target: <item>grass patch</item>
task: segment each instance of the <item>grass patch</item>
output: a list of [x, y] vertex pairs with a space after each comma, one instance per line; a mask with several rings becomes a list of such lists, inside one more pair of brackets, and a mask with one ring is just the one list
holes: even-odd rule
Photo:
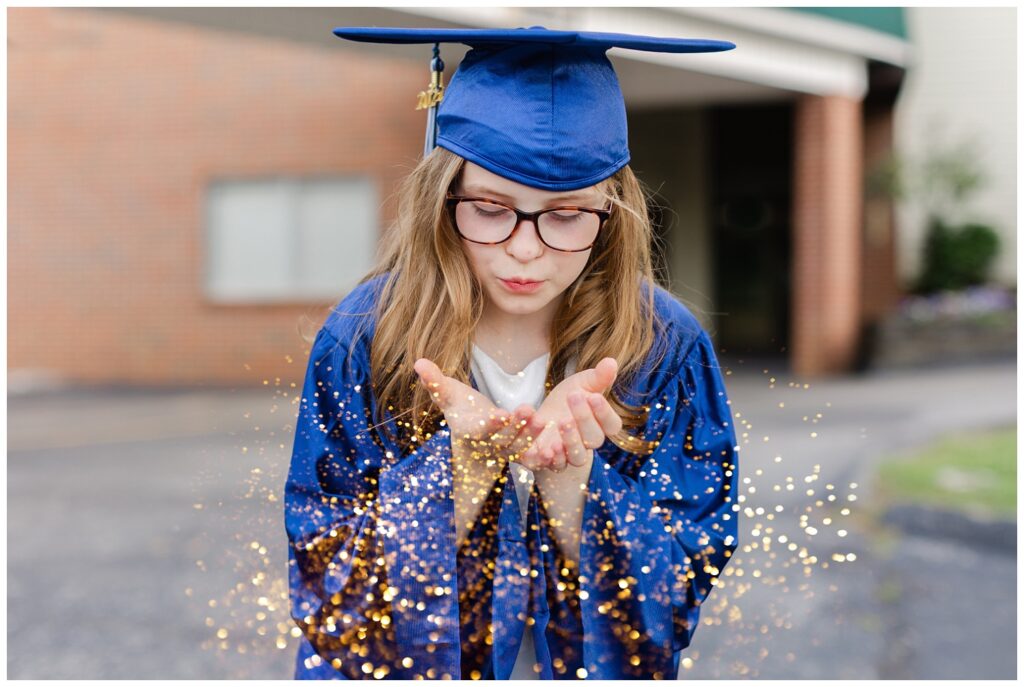
[[883, 461], [876, 476], [876, 494], [883, 503], [917, 503], [984, 517], [1016, 518], [1016, 427], [1005, 429], [959, 433], [946, 436], [927, 447], [907, 455], [890, 457]]

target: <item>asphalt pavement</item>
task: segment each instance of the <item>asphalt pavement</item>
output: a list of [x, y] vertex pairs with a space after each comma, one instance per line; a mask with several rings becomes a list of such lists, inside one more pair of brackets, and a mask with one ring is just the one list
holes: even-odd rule
[[[258, 389], [82, 390], [21, 395], [8, 398], [8, 678], [193, 678], [284, 679], [291, 678], [295, 645], [287, 612], [286, 553], [280, 503], [294, 429], [296, 389], [286, 384]], [[681, 673], [681, 678], [1014, 678], [1016, 674], [1016, 552], [978, 538], [909, 533], [871, 513], [870, 477], [881, 456], [918, 447], [951, 430], [1012, 426], [1016, 423], [1016, 366], [1010, 361], [921, 370], [887, 371], [804, 383], [763, 363], [724, 359], [739, 444], [742, 506], [739, 549], [707, 603]]]

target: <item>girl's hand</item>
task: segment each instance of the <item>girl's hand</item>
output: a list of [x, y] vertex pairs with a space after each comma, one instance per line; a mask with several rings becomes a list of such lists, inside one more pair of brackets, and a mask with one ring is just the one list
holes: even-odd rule
[[526, 450], [538, 432], [529, 421], [536, 411], [528, 404], [520, 404], [513, 414], [496, 406], [486, 396], [470, 386], [443, 374], [439, 367], [429, 359], [421, 358], [414, 363], [414, 370], [430, 393], [432, 398], [442, 411], [455, 440], [487, 441], [499, 449], [521, 452]]
[[587, 465], [593, 459], [593, 449], [600, 447], [605, 439], [621, 431], [622, 427], [621, 419], [605, 397], [600, 394], [581, 395], [577, 392], [572, 392], [569, 403], [573, 417], [559, 422], [557, 428], [550, 426], [543, 430], [535, 443], [537, 452], [545, 458], [543, 466], [560, 473], [569, 465], [576, 467]]
[[601, 360], [595, 368], [578, 372], [564, 380], [552, 390], [533, 417], [531, 424], [538, 435], [532, 447], [524, 456], [524, 462], [541, 462], [541, 466], [560, 472], [569, 464], [577, 467], [587, 464], [592, 458], [592, 450], [602, 445], [606, 437], [621, 431], [622, 421], [602, 393], [612, 385], [617, 372], [617, 363], [612, 357]]

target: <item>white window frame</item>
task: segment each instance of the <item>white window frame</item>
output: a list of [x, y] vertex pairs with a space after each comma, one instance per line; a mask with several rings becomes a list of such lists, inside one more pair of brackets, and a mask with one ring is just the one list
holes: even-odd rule
[[[203, 292], [210, 302], [221, 304], [268, 304], [333, 300], [352, 289], [372, 266], [376, 254], [380, 219], [379, 194], [375, 180], [367, 175], [314, 175], [214, 179], [207, 186], [205, 211]], [[242, 241], [248, 241], [245, 214], [263, 212], [263, 225], [254, 227], [252, 240], [264, 242], [249, 244], [236, 256], [230, 255]], [[338, 279], [334, 281], [330, 266], [315, 270], [314, 260], [336, 254], [338, 262]], [[264, 274], [246, 273], [246, 268], [230, 262], [234, 256], [237, 260], [254, 259], [254, 270], [264, 269]], [[331, 203], [337, 204], [337, 218], [330, 218]], [[347, 202], [353, 198], [365, 199], [357, 205]], [[316, 205], [329, 206], [317, 214]], [[248, 209], [244, 193], [251, 193]], [[275, 208], [274, 193], [280, 196]], [[283, 263], [274, 264], [280, 255]], [[341, 185], [333, 191], [330, 185]]]

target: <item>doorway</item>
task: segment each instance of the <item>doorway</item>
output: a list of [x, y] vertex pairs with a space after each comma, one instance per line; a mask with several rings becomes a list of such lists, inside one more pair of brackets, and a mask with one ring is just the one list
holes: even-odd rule
[[709, 109], [710, 218], [717, 318], [716, 323], [718, 345], [735, 355], [748, 354], [787, 357], [790, 310], [790, 256], [792, 177], [792, 106], [788, 104], [717, 106]]

